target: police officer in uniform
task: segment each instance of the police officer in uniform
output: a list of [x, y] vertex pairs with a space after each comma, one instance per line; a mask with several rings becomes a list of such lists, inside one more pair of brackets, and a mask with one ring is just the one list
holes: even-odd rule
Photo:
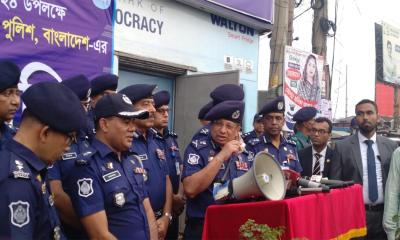
[[317, 113], [317, 109], [313, 107], [303, 107], [296, 112], [293, 117], [293, 120], [296, 122], [294, 126], [295, 135], [293, 137], [292, 135], [292, 140], [296, 142], [296, 146], [298, 151], [302, 149], [311, 145], [311, 138], [310, 140], [311, 131], [314, 121], [314, 119]]
[[252, 139], [258, 139], [264, 132], [264, 126], [262, 120], [262, 115], [261, 115], [257, 113], [257, 114], [254, 115], [253, 122], [253, 130], [249, 132], [242, 135], [243, 141], [247, 144], [249, 144], [249, 141], [252, 141]]
[[251, 168], [247, 152], [242, 152], [244, 149], [240, 140], [240, 126], [244, 112], [244, 103], [241, 101], [223, 101], [212, 108], [206, 115], [206, 119], [211, 121], [210, 135], [202, 142], [197, 141], [190, 143], [186, 149], [183, 162], [183, 173], [182, 177], [185, 194], [188, 196], [186, 213], [187, 215], [187, 221], [183, 239], [201, 239], [206, 208], [210, 205], [215, 203], [213, 197], [213, 186], [218, 181], [231, 180], [240, 176], [247, 172]]
[[156, 85], [141, 84], [137, 84], [126, 87], [119, 92], [127, 95], [132, 101], [135, 109], [146, 110], [149, 112], [149, 119], [137, 120], [137, 128], [136, 135], [133, 140], [132, 151], [138, 154], [139, 158], [142, 162], [145, 169], [147, 178], [145, 182], [149, 196], [150, 202], [156, 216], [159, 236], [160, 239], [164, 239], [166, 235], [169, 225], [172, 220], [172, 185], [170, 180], [165, 148], [157, 142], [162, 139], [152, 127], [154, 126], [154, 116], [155, 112], [153, 94]]
[[266, 151], [272, 155], [283, 167], [287, 167], [291, 169], [300, 173], [302, 170], [297, 153], [296, 147], [296, 143], [291, 140], [285, 139], [281, 134], [282, 129], [285, 123], [284, 112], [284, 99], [281, 95], [273, 100], [267, 102], [259, 112], [263, 117], [264, 131], [266, 132], [259, 138], [251, 142], [246, 146], [248, 150], [252, 152], [254, 155], [261, 151]]
[[182, 212], [184, 208], [186, 200], [183, 193], [183, 188], [180, 179], [182, 168], [182, 162], [177, 141], [177, 135], [173, 132], [168, 130], [168, 123], [170, 95], [168, 91], [160, 91], [153, 95], [156, 111], [155, 113], [154, 128], [157, 132], [158, 137], [155, 139], [164, 149], [169, 171], [169, 176], [171, 181], [173, 194], [172, 211], [173, 218], [167, 233], [166, 239], [178, 239], [179, 227], [179, 216]]
[[106, 73], [108, 74], [103, 74], [98, 76], [91, 80], [90, 106], [88, 112], [88, 125], [87, 134], [90, 140], [91, 139], [93, 138], [95, 134], [94, 117], [93, 110], [96, 105], [97, 101], [103, 96], [111, 93], [115, 93], [118, 83], [118, 76], [117, 76], [113, 74], [110, 74]]
[[238, 85], [234, 84], [224, 84], [215, 88], [210, 94], [212, 101], [207, 104], [200, 110], [198, 118], [203, 125], [193, 136], [191, 141], [202, 141], [208, 137], [210, 132], [210, 123], [205, 118], [203, 121], [201, 120], [203, 116], [205, 117], [209, 110], [214, 106], [222, 102], [227, 100], [231, 100], [242, 101], [244, 98], [244, 92], [242, 88]]
[[0, 64], [0, 150], [5, 143], [5, 142], [11, 139], [15, 134], [16, 130], [12, 128], [6, 123], [13, 119], [18, 108], [20, 104], [20, 92], [18, 89], [18, 84], [20, 76], [20, 71], [19, 67], [15, 64], [9, 61], [1, 61]]
[[49, 193], [46, 176], [46, 166], [51, 164], [62, 155], [74, 138], [74, 134], [86, 124], [85, 114], [76, 95], [68, 88], [59, 83], [53, 82], [42, 82], [33, 85], [24, 92], [22, 99], [26, 106], [19, 130], [13, 139], [7, 142], [0, 154], [0, 193], [0, 239], [64, 239], [52, 197]]
[[134, 132], [136, 127], [134, 122], [136, 118], [143, 118], [148, 117], [147, 111], [133, 111], [133, 106], [130, 100], [124, 94], [114, 93], [102, 97], [98, 102], [94, 110], [96, 127], [96, 135], [92, 142], [93, 153], [76, 160], [75, 165], [65, 183], [67, 187], [66, 189], [72, 200], [76, 212], [90, 239], [157, 239], [157, 233], [154, 215], [144, 185], [143, 169], [136, 156], [129, 152], [132, 142]]
[[[86, 237], [83, 229], [82, 228], [73, 208], [72, 203], [70, 198], [64, 190], [65, 186], [62, 184], [71, 172], [71, 170], [74, 166], [76, 161], [87, 155], [91, 154], [94, 151], [90, 148], [90, 144], [87, 138], [85, 129], [80, 129], [76, 137], [76, 142], [72, 143], [68, 151], [63, 154], [61, 159], [53, 164], [53, 166], [48, 167], [48, 177], [51, 190], [54, 196], [55, 205], [60, 217], [63, 227], [65, 233], [68, 238], [81, 239]], [[77, 75], [70, 78], [63, 80], [62, 84], [70, 88], [79, 98], [82, 106], [85, 110], [87, 112], [90, 101], [90, 81], [83, 75]]]

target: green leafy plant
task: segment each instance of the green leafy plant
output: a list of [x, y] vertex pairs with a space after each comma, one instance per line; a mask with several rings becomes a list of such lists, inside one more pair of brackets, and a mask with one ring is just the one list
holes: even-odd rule
[[258, 224], [252, 219], [248, 219], [244, 224], [240, 226], [239, 231], [240, 234], [239, 239], [244, 240], [279, 240], [283, 233], [284, 233], [285, 227], [281, 226], [273, 228], [270, 227], [266, 224]]

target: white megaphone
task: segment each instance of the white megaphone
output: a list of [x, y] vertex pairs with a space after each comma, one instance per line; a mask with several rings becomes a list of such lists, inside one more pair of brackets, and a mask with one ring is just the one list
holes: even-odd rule
[[236, 200], [240, 200], [262, 196], [270, 200], [281, 200], [285, 197], [286, 191], [286, 180], [279, 163], [274, 158], [274, 157], [266, 152], [259, 152], [255, 157], [252, 168], [247, 173], [240, 177], [234, 179], [229, 183], [229, 187], [225, 187], [217, 190], [214, 195], [214, 199], [217, 201], [229, 198]]

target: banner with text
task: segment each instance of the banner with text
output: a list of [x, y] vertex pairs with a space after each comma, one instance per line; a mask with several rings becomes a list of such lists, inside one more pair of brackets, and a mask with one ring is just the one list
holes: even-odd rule
[[307, 106], [312, 106], [318, 109], [319, 114], [321, 114], [320, 108], [321, 100], [322, 79], [324, 62], [324, 57], [287, 46], [285, 48], [283, 83], [283, 91], [285, 99], [285, 115], [287, 127], [293, 130], [294, 123], [292, 119], [294, 114], [301, 108]]
[[81, 1], [59, 0], [0, 0], [0, 20], [1, 24], [0, 33], [0, 59], [7, 59], [16, 62], [22, 70], [20, 88], [24, 90], [33, 83], [45, 80], [61, 80], [76, 74], [83, 74], [90, 78], [106, 72], [111, 72], [113, 55], [113, 24], [114, 0], [91, 0]]
[[383, 65], [383, 81], [388, 83], [400, 85], [400, 29], [388, 24], [383, 22], [382, 25], [382, 43]]

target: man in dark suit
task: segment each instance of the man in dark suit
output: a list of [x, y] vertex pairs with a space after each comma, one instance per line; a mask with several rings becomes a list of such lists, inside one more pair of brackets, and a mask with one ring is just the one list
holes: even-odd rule
[[366, 210], [367, 230], [367, 239], [386, 239], [386, 235], [383, 229], [382, 225], [384, 194], [385, 185], [388, 174], [392, 153], [397, 147], [396, 143], [385, 137], [376, 135], [376, 129], [379, 118], [377, 105], [373, 101], [365, 99], [359, 102], [355, 107], [356, 119], [359, 130], [356, 134], [350, 136], [336, 143], [331, 164], [330, 173], [333, 179], [337, 179], [346, 181], [351, 180], [363, 185], [363, 196]]
[[313, 175], [321, 175], [330, 178], [328, 174], [330, 169], [330, 165], [333, 154], [332, 149], [327, 145], [329, 140], [331, 136], [332, 126], [332, 122], [328, 118], [320, 117], [316, 118], [311, 129], [311, 139], [312, 145], [305, 148], [299, 151], [298, 153], [301, 165], [303, 167], [303, 171], [300, 175], [310, 177]]

